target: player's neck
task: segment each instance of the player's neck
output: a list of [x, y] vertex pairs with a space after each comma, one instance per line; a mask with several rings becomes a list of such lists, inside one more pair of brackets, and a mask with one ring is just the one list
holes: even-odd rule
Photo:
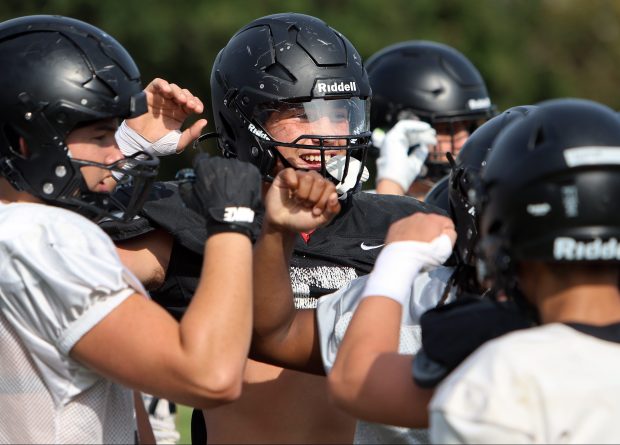
[[540, 315], [542, 323], [563, 322], [575, 322], [593, 325], [606, 325], [620, 321], [620, 295], [616, 282], [611, 280], [607, 282], [588, 283], [559, 289], [557, 292], [548, 294], [540, 299], [538, 305]]
[[539, 261], [529, 261], [520, 264], [519, 284], [523, 292], [527, 297], [538, 309], [540, 318], [543, 323], [564, 322], [576, 322], [594, 325], [604, 325], [620, 321], [620, 293], [618, 289], [619, 276], [616, 267], [573, 264], [552, 264]]
[[42, 201], [29, 193], [22, 191], [18, 191], [10, 185], [10, 183], [4, 178], [0, 178], [0, 201], [4, 203], [28, 202], [33, 203], [41, 203]]

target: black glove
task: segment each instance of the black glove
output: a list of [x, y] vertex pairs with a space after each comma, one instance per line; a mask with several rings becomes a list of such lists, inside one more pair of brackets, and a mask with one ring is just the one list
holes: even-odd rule
[[422, 347], [415, 357], [412, 370], [414, 380], [420, 387], [429, 388], [434, 387], [483, 343], [512, 331], [533, 326], [513, 302], [503, 302], [475, 297], [462, 297], [454, 302], [429, 310], [421, 316], [420, 321], [422, 336]]
[[246, 235], [252, 240], [256, 239], [260, 231], [257, 215], [261, 210], [261, 176], [259, 170], [252, 164], [234, 159], [218, 157], [210, 157], [205, 154], [199, 154], [194, 160], [195, 180], [190, 198], [185, 200], [188, 206], [205, 217], [207, 232], [207, 237], [222, 232], [238, 232]]

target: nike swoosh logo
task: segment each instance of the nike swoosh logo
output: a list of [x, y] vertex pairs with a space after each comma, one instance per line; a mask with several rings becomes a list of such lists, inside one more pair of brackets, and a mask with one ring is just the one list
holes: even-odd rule
[[370, 250], [379, 248], [384, 246], [386, 244], [382, 244], [373, 246], [368, 246], [363, 241], [360, 245], [361, 249], [364, 250]]

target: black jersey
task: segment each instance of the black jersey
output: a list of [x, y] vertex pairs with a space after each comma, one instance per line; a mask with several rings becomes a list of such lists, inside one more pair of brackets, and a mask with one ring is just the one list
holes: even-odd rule
[[[329, 225], [311, 233], [298, 235], [295, 245], [290, 269], [291, 283], [298, 308], [315, 308], [317, 298], [340, 288], [352, 280], [370, 272], [383, 245], [388, 228], [392, 222], [417, 212], [433, 212], [445, 215], [445, 211], [407, 196], [383, 195], [360, 192], [352, 195], [342, 203], [342, 210]], [[158, 228], [164, 229], [173, 235], [175, 239], [164, 285], [159, 289], [150, 293], [152, 297], [178, 319], [183, 313], [196, 289], [201, 269], [203, 248], [206, 237], [205, 223], [201, 216], [185, 206], [182, 196], [192, 184], [175, 182], [164, 182], [156, 184], [139, 217], [130, 223], [105, 222], [101, 224], [114, 241], [122, 241]]]
[[341, 211], [328, 226], [318, 229], [307, 237], [298, 235], [291, 263], [291, 281], [296, 300], [296, 306], [300, 308], [316, 307], [316, 298], [339, 289], [353, 279], [370, 272], [383, 246], [387, 230], [392, 222], [417, 212], [433, 212], [445, 214], [445, 212], [408, 196], [382, 195], [360, 192], [352, 195], [343, 205]]

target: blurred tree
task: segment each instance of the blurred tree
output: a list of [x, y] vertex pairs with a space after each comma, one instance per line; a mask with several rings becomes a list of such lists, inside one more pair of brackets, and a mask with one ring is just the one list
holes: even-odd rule
[[[237, 30], [255, 18], [272, 13], [294, 11], [320, 17], [349, 38], [365, 58], [387, 45], [403, 40], [422, 39], [439, 41], [458, 48], [476, 64], [486, 80], [493, 99], [501, 109], [560, 96], [582, 97], [600, 101], [616, 109], [620, 109], [620, 97], [612, 92], [620, 90], [620, 76], [615, 72], [620, 63], [620, 2], [613, 0], [529, 0], [415, 0], [289, 0], [285, 2], [273, 0], [186, 0], [173, 2], [157, 0], [111, 0], [96, 2], [89, 0], [4, 0], [0, 5], [0, 20], [31, 14], [61, 14], [88, 21], [104, 29], [126, 46], [140, 67], [145, 83], [158, 75], [192, 90], [204, 100], [210, 121], [209, 80], [212, 62], [219, 50]], [[161, 174], [164, 179], [170, 178], [178, 168], [188, 165], [194, 153], [189, 148], [183, 155], [165, 159]], [[209, 151], [216, 152], [212, 141], [206, 145]]]

